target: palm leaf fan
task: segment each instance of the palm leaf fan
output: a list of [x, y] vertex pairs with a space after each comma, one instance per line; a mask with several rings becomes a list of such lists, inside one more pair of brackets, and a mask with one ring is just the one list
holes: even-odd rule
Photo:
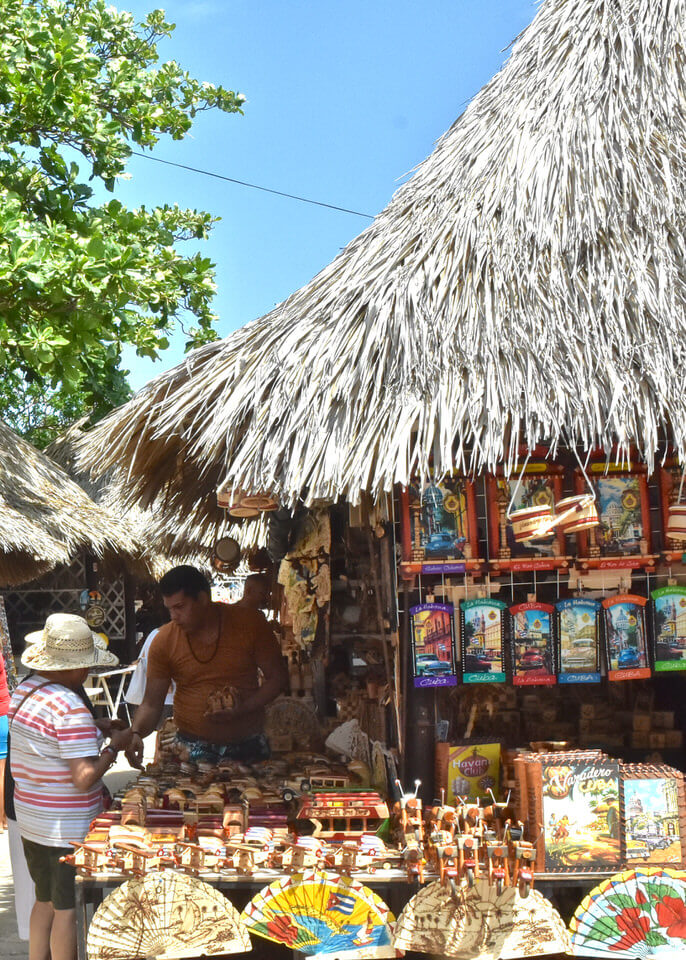
[[309, 956], [321, 957], [334, 954], [338, 957], [396, 957], [396, 952], [392, 945], [392, 926], [395, 919], [383, 901], [371, 890], [352, 878], [312, 871], [279, 879], [262, 889], [245, 908], [241, 918], [251, 933], [286, 945]]
[[562, 917], [549, 900], [536, 890], [531, 890], [526, 897], [522, 897], [516, 889], [513, 905], [514, 917], [513, 927], [500, 951], [499, 960], [515, 960], [519, 958], [541, 956], [568, 952], [570, 945], [569, 935]]
[[678, 956], [686, 954], [686, 873], [670, 869], [646, 867], [624, 871], [604, 881], [592, 890], [579, 905], [570, 924], [572, 955], [581, 957], [644, 958], [655, 956]]
[[479, 877], [471, 887], [465, 884], [457, 885], [454, 890], [438, 881], [429, 884], [418, 891], [407, 904], [397, 922], [394, 943], [399, 948], [458, 958], [498, 958], [502, 947], [512, 930], [515, 890], [507, 886], [501, 893], [485, 879]]
[[152, 956], [158, 960], [191, 958], [249, 951], [252, 947], [247, 931], [240, 922], [238, 912], [220, 892], [204, 881], [173, 870], [164, 870], [127, 881], [107, 896], [95, 912], [88, 931], [87, 944], [88, 960], [143, 960]]

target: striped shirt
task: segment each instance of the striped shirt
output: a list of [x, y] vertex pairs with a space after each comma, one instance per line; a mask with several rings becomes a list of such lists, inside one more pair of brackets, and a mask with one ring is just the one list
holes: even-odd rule
[[[70, 841], [82, 841], [91, 821], [103, 808], [102, 782], [98, 781], [86, 791], [79, 790], [73, 784], [68, 760], [72, 759], [98, 756], [102, 739], [91, 715], [77, 693], [57, 683], [45, 683], [45, 677], [32, 676], [21, 683], [13, 693], [9, 709], [11, 740], [10, 764], [15, 782], [15, 809], [20, 832], [23, 837], [46, 846], [66, 847]], [[23, 697], [38, 685], [41, 689], [21, 703]]]

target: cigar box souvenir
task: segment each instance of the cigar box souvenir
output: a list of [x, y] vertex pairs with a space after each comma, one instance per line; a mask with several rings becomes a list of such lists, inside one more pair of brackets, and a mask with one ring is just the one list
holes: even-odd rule
[[500, 764], [501, 744], [484, 742], [476, 743], [472, 742], [448, 744], [447, 786], [447, 803], [452, 806], [461, 799], [474, 804], [478, 800], [492, 800], [489, 791], [498, 792], [500, 778]]

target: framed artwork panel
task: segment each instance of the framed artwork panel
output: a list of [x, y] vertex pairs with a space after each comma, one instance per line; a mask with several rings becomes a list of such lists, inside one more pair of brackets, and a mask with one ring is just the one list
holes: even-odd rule
[[[545, 449], [538, 448], [521, 471], [508, 478], [501, 474], [487, 476], [490, 556], [495, 559], [516, 561], [517, 569], [524, 570], [529, 561], [532, 569], [543, 567], [546, 560], [553, 566], [565, 552], [564, 535], [556, 532], [539, 540], [523, 542], [516, 541], [511, 521], [507, 517], [508, 507], [513, 511], [536, 506], [552, 505], [562, 497], [564, 467], [545, 460]], [[516, 485], [521, 474], [521, 484]]]
[[[601, 558], [625, 558], [647, 556], [651, 551], [651, 536], [650, 513], [646, 472], [645, 467], [638, 465], [631, 468], [615, 465], [606, 470], [605, 459], [590, 462], [588, 474], [595, 493], [600, 525], [591, 531], [578, 533], [579, 555], [585, 557], [594, 554]], [[580, 494], [588, 492], [587, 483], [580, 469], [575, 470], [576, 491]]]
[[475, 495], [473, 483], [461, 476], [454, 475], [421, 485], [413, 484], [401, 491], [402, 554], [404, 563], [419, 565], [418, 573], [447, 573], [464, 572], [478, 556], [478, 544]]
[[653, 628], [653, 664], [656, 672], [669, 672], [686, 670], [686, 587], [674, 585], [673, 584], [651, 591]]

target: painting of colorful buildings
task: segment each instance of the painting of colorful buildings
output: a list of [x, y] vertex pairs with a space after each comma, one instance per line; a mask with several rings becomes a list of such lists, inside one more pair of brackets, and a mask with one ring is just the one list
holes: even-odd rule
[[678, 780], [670, 778], [624, 779], [624, 796], [626, 827], [626, 854], [628, 861], [661, 864], [670, 863], [681, 863], [682, 857], [679, 824]]

